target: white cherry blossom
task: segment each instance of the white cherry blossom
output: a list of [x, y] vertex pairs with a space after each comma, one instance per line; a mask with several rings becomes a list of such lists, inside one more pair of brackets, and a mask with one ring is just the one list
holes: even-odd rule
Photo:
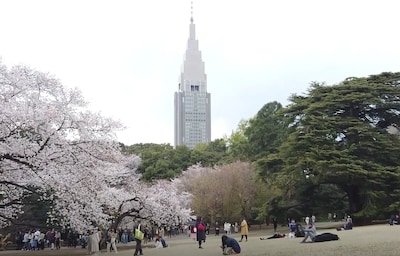
[[49, 214], [49, 222], [56, 221], [62, 225], [81, 230], [94, 226], [108, 226], [112, 221], [125, 222], [141, 218], [156, 223], [168, 223], [185, 218], [190, 211], [187, 203], [191, 196], [177, 191], [176, 182], [158, 182], [151, 186], [140, 181], [140, 175], [135, 172], [141, 160], [136, 156], [125, 156], [121, 152], [114, 132], [124, 127], [118, 122], [87, 110], [87, 104], [79, 90], [65, 88], [56, 78], [25, 66], [15, 66], [9, 69], [0, 62], [0, 226], [7, 226], [22, 213], [22, 199], [27, 195], [34, 193], [42, 194], [42, 198], [53, 201], [53, 207]]

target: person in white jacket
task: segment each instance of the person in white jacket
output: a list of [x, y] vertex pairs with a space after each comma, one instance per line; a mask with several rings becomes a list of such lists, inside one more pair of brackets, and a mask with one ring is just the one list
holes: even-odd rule
[[100, 252], [99, 244], [100, 242], [100, 231], [96, 230], [94, 230], [92, 234], [90, 236], [90, 252], [95, 254], [96, 256], [98, 252]]

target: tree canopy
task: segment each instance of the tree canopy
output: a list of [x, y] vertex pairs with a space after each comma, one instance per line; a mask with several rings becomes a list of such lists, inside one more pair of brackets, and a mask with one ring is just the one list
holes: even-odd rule
[[[286, 139], [278, 149], [278, 153], [269, 155], [259, 166], [260, 171], [266, 176], [273, 176], [279, 187], [284, 190], [287, 197], [295, 198], [303, 184], [308, 184], [309, 199], [315, 197], [316, 188], [324, 184], [329, 184], [338, 188], [345, 193], [349, 212], [361, 218], [372, 218], [388, 212], [392, 204], [398, 201], [398, 191], [400, 168], [400, 159], [397, 155], [400, 149], [400, 137], [389, 131], [399, 129], [400, 121], [400, 73], [383, 73], [363, 78], [349, 78], [339, 84], [331, 86], [317, 83], [312, 84], [307, 95], [301, 96], [294, 95], [290, 99], [292, 103], [284, 110], [283, 115], [291, 120], [290, 125], [291, 129]], [[325, 201], [324, 205], [329, 205], [329, 201]]]
[[90, 111], [79, 90], [66, 88], [56, 79], [50, 75], [37, 71], [25, 66], [14, 66], [9, 70], [0, 62], [0, 226], [6, 226], [17, 222], [28, 200], [45, 201], [50, 208], [46, 217], [49, 224], [83, 230], [95, 226], [108, 226], [112, 220], [120, 222], [126, 217], [146, 219], [157, 223], [164, 222], [175, 222], [179, 219], [183, 220], [190, 215], [190, 209], [186, 208], [188, 197], [177, 190], [173, 183], [163, 183], [162, 188], [158, 183], [153, 186], [143, 183], [136, 172], [141, 160], [134, 155], [128, 156], [122, 154], [120, 146], [116, 139], [115, 132], [121, 128], [120, 124], [112, 119]]
[[249, 163], [241, 162], [234, 162], [236, 163], [227, 164], [212, 168], [208, 167], [194, 166], [190, 168], [183, 174], [182, 180], [183, 190], [190, 192], [193, 196], [191, 207], [195, 214], [199, 215], [208, 221], [224, 221], [239, 222], [244, 215], [249, 218], [252, 214], [252, 208], [255, 204], [258, 194], [262, 192], [262, 185], [257, 181], [255, 172]]

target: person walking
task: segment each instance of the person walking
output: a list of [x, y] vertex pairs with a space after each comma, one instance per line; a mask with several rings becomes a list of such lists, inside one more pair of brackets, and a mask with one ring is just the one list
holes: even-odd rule
[[215, 225], [215, 235], [218, 236], [220, 231], [220, 226], [218, 222], [216, 222]]
[[275, 232], [276, 234], [277, 230], [277, 221], [275, 217], [273, 220], [274, 233]]
[[245, 236], [246, 239], [246, 243], [248, 239], [248, 225], [246, 220], [245, 219], [244, 217], [243, 219], [240, 226], [241, 228], [241, 240], [238, 242], [242, 242], [242, 241]]
[[91, 254], [91, 237], [92, 233], [89, 229], [87, 232], [87, 248], [88, 254]]
[[[136, 234], [134, 235], [135, 237], [136, 245], [134, 255], [135, 256], [139, 255], [143, 255], [142, 247], [141, 243], [143, 238], [141, 239], [137, 237], [136, 238]], [[136, 229], [137, 229], [144, 234], [144, 230], [140, 223], [140, 221], [139, 221], [137, 226], [134, 229], [135, 234], [137, 232]]]
[[60, 250], [61, 248], [61, 233], [60, 231], [56, 231], [55, 236], [55, 242], [56, 250]]
[[195, 223], [196, 231], [196, 240], [198, 241], [199, 249], [202, 249], [202, 242], [205, 242], [206, 238], [206, 234], [205, 233], [206, 229], [201, 217], [199, 215], [196, 219], [196, 225]]
[[116, 245], [116, 242], [117, 234], [114, 229], [110, 229], [108, 233], [107, 248], [107, 252], [109, 253], [111, 248], [113, 249], [115, 253], [118, 253]]

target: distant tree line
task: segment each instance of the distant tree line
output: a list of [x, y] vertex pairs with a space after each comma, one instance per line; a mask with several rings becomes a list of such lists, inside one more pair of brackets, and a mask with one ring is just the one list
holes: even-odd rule
[[[138, 170], [146, 181], [161, 179], [171, 179], [182, 174], [191, 166], [199, 163], [204, 168], [214, 168], [224, 172], [232, 172], [232, 177], [239, 179], [249, 179], [257, 190], [253, 193], [248, 186], [239, 186], [233, 181], [227, 183], [225, 176], [206, 175], [192, 182], [201, 188], [190, 190], [194, 195], [193, 208], [200, 212], [199, 196], [207, 207], [200, 211], [211, 219], [234, 218], [244, 214], [254, 222], [261, 222], [272, 217], [284, 220], [288, 217], [299, 217], [314, 214], [324, 217], [330, 213], [351, 214], [356, 221], [365, 222], [378, 218], [387, 218], [390, 214], [399, 210], [400, 186], [400, 139], [399, 135], [400, 119], [400, 73], [385, 72], [367, 77], [351, 77], [336, 85], [313, 82], [306, 94], [289, 96], [290, 104], [284, 108], [279, 102], [270, 102], [265, 104], [254, 117], [240, 122], [237, 129], [228, 137], [218, 139], [207, 144], [199, 144], [193, 150], [181, 145], [175, 148], [168, 144], [137, 144], [129, 146], [123, 145], [123, 151], [127, 154], [137, 154], [142, 160]], [[237, 193], [249, 193], [254, 197], [248, 201], [248, 208], [244, 209], [241, 205], [239, 197], [231, 196], [231, 202], [227, 199], [220, 202], [220, 214], [215, 214], [215, 193], [231, 193], [229, 186], [237, 186]], [[236, 169], [241, 169], [250, 174], [242, 176], [234, 174]], [[230, 210], [231, 205], [236, 203], [239, 210]]]

